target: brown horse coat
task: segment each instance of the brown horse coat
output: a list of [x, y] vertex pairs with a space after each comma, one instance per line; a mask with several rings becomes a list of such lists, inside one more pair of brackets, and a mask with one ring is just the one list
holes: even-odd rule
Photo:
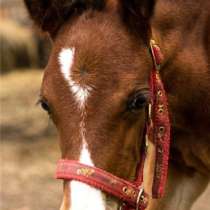
[[[205, 187], [210, 173], [210, 47], [210, 2], [206, 0], [173, 1], [169, 0], [147, 1], [124, 0], [120, 1], [77, 1], [45, 1], [25, 0], [30, 13], [35, 22], [45, 31], [49, 32], [54, 42], [55, 47], [45, 73], [42, 89], [42, 94], [54, 100], [54, 104], [60, 103], [59, 108], [64, 107], [56, 120], [60, 122], [57, 127], [62, 134], [61, 148], [63, 157], [78, 157], [78, 132], [73, 133], [72, 141], [69, 141], [69, 134], [60, 130], [76, 130], [75, 126], [80, 120], [79, 115], [74, 115], [76, 108], [68, 111], [69, 107], [58, 98], [58, 93], [64, 92], [62, 96], [72, 104], [70, 93], [65, 92], [65, 86], [60, 86], [62, 79], [57, 72], [58, 65], [55, 61], [61, 47], [72, 43], [82, 49], [80, 54], [94, 51], [98, 53], [87, 58], [87, 69], [91, 66], [98, 70], [91, 75], [86, 77], [86, 82], [98, 80], [103, 81], [97, 86], [104, 90], [100, 92], [102, 97], [93, 103], [98, 107], [99, 116], [95, 116], [93, 106], [89, 110], [89, 130], [97, 130], [87, 133], [92, 141], [90, 148], [94, 151], [93, 158], [99, 166], [115, 174], [126, 178], [133, 179], [138, 154], [139, 150], [131, 146], [138, 143], [130, 139], [136, 139], [138, 126], [142, 125], [143, 115], [139, 121], [130, 117], [118, 126], [115, 122], [122, 122], [117, 114], [113, 119], [111, 115], [106, 117], [112, 119], [112, 124], [106, 124], [104, 113], [111, 113], [119, 109], [117, 101], [125, 97], [135, 82], [140, 81], [142, 86], [147, 77], [152, 64], [146, 47], [151, 36], [159, 43], [164, 55], [164, 62], [161, 69], [161, 74], [169, 99], [169, 106], [172, 124], [172, 132], [169, 181], [167, 191], [167, 196], [160, 202], [152, 202], [149, 208], [165, 210], [189, 210], [196, 197], [200, 194]], [[134, 156], [120, 151], [118, 157], [114, 157], [115, 149], [122, 147], [120, 141], [110, 143], [106, 139], [120, 138], [123, 136], [127, 136], [123, 142], [127, 142], [126, 147]], [[87, 19], [93, 16], [92, 20], [85, 22], [85, 16], [82, 12], [90, 9], [98, 12], [93, 14], [88, 10]], [[92, 62], [94, 57], [103, 62], [98, 65]], [[111, 136], [113, 125], [117, 127], [115, 135]], [[113, 94], [116, 87], [124, 91]], [[124, 70], [123, 74], [116, 71], [119, 67]], [[135, 69], [142, 69], [137, 77]], [[100, 150], [101, 146], [100, 142], [104, 142], [103, 152]], [[100, 29], [100, 23], [107, 23], [104, 27]], [[68, 124], [70, 116], [74, 124]], [[100, 127], [98, 122], [103, 122], [104, 127]], [[77, 7], [77, 13], [73, 9], [75, 3]], [[112, 158], [112, 164], [105, 161]], [[81, 17], [77, 23], [77, 17], [81, 13]], [[97, 159], [101, 152], [103, 158]], [[94, 139], [100, 140], [93, 145]], [[78, 73], [76, 66], [73, 71]], [[51, 81], [56, 81], [53, 87]], [[112, 43], [107, 46], [108, 40]], [[86, 70], [79, 73], [85, 74]], [[108, 52], [111, 47], [112, 53]], [[80, 79], [75, 76], [76, 81]], [[127, 133], [122, 132], [129, 129]], [[109, 55], [111, 59], [104, 55]], [[129, 124], [133, 126], [131, 130]], [[133, 69], [129, 72], [128, 68]]]

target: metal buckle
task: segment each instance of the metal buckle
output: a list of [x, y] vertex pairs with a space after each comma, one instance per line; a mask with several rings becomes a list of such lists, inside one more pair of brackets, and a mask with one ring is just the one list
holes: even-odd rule
[[152, 116], [152, 106], [151, 101], [148, 105], [148, 118], [151, 124]]
[[120, 206], [118, 210], [123, 210], [123, 207], [125, 207], [125, 203], [123, 202]]
[[155, 67], [158, 72], [160, 69], [160, 64], [157, 64], [156, 57], [154, 51], [155, 44], [157, 46], [156, 42], [154, 41], [156, 40], [151, 39], [150, 42], [150, 47], [151, 51], [154, 64]]
[[136, 210], [139, 210], [139, 205], [140, 201], [143, 201], [144, 199], [144, 195], [143, 197], [144, 191], [143, 187], [140, 187], [140, 189], [137, 197], [136, 206]]
[[[136, 210], [139, 210], [139, 205], [141, 201], [144, 202], [144, 197], [145, 199], [144, 195], [144, 191], [143, 187], [140, 187], [136, 202]], [[123, 210], [123, 207], [125, 207], [125, 203], [124, 202], [120, 205], [119, 210]]]

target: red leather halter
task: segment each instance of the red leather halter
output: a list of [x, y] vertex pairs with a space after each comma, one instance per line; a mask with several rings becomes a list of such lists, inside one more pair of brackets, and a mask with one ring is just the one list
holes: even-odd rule
[[[163, 57], [157, 44], [152, 39], [150, 43], [150, 48], [154, 64], [151, 72], [150, 83], [151, 101], [148, 108], [148, 116], [146, 136], [145, 139], [147, 138], [155, 144], [156, 148], [156, 158], [152, 194], [152, 198], [159, 198], [163, 196], [165, 186], [167, 177], [169, 153], [170, 141], [170, 125], [168, 109], [167, 99], [163, 84], [159, 74], [160, 65]], [[76, 180], [92, 186], [119, 199], [123, 202], [121, 209], [126, 210], [130, 210], [134, 209], [139, 210], [144, 210], [147, 206], [149, 197], [143, 188], [143, 172], [146, 155], [146, 148], [144, 148], [141, 155], [141, 160], [137, 167], [136, 180], [135, 182], [131, 182], [118, 177], [108, 172], [98, 168], [82, 164], [76, 161], [63, 159], [59, 160], [57, 167], [56, 178], [67, 180]]]

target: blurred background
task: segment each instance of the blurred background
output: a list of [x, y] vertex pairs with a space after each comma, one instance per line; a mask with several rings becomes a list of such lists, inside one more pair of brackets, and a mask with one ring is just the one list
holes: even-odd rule
[[22, 0], [0, 0], [0, 76], [0, 124], [1, 134], [0, 157], [0, 210], [58, 210], [61, 201], [62, 185], [61, 181], [54, 180], [54, 176], [56, 163], [59, 157], [59, 148], [55, 130], [47, 115], [43, 112], [37, 104], [44, 65], [46, 65], [51, 45], [48, 39], [41, 35], [39, 31], [34, 28], [28, 17]]
[[[45, 37], [41, 35], [39, 31], [34, 28], [26, 13], [22, 0], [0, 0], [0, 99], [0, 127], [1, 131], [0, 160], [0, 210], [58, 210], [61, 201], [62, 187], [61, 181], [54, 180], [55, 165], [59, 155], [59, 147], [55, 130], [51, 122], [48, 117], [40, 108], [36, 103], [39, 97], [39, 90], [44, 66], [46, 65], [51, 46], [49, 40]], [[210, 208], [207, 204], [207, 194], [210, 194], [209, 188], [197, 202], [193, 210], [209, 210]]]

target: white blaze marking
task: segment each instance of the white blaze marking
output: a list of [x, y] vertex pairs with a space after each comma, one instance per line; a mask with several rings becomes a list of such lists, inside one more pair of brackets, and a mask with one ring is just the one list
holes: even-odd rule
[[[85, 135], [86, 130], [85, 129], [85, 104], [91, 90], [91, 87], [87, 86], [82, 87], [76, 82], [72, 79], [72, 68], [74, 60], [75, 52], [75, 47], [70, 49], [63, 49], [60, 53], [59, 58], [59, 62], [61, 66], [61, 71], [64, 77], [69, 83], [70, 89], [74, 96], [81, 110], [82, 119], [80, 123], [80, 133], [82, 140], [83, 145], [80, 154], [79, 162], [87, 165], [94, 166], [94, 164], [91, 158], [90, 154], [88, 150], [88, 146], [86, 142]], [[71, 198], [70, 199], [71, 205], [70, 210], [105, 210], [105, 203], [103, 197], [103, 195], [101, 191], [89, 186], [89, 185], [76, 181], [71, 181], [69, 185], [70, 189], [70, 194]]]
[[[101, 191], [87, 185], [83, 183], [75, 181], [71, 181], [73, 182], [70, 182], [71, 196], [71, 206], [70, 210], [105, 210], [105, 203]], [[83, 146], [80, 157], [80, 162], [89, 165], [94, 166], [94, 165], [90, 157], [89, 151], [88, 150], [86, 146], [88, 146], [83, 144]]]
[[67, 80], [70, 86], [70, 88], [81, 108], [84, 108], [85, 102], [87, 99], [92, 88], [88, 86], [81, 87], [81, 86], [72, 79], [72, 68], [74, 60], [75, 52], [75, 48], [71, 48], [73, 49], [63, 49], [60, 53], [59, 57], [59, 61], [61, 66], [61, 70], [65, 79]]

